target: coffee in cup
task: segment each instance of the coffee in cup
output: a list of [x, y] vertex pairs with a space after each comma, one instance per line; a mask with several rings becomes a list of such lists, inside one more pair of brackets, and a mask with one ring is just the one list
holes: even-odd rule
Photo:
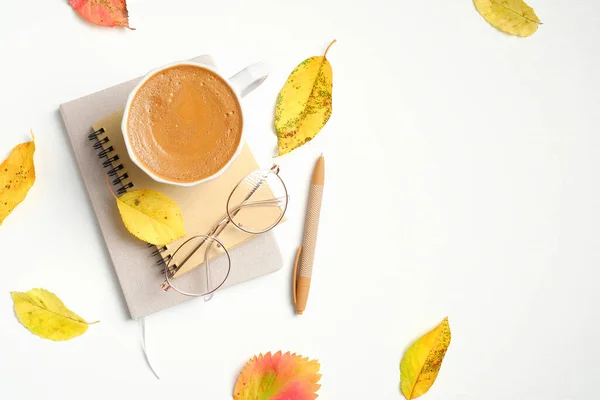
[[160, 70], [146, 79], [132, 95], [124, 123], [127, 134], [128, 145], [141, 167], [159, 178], [168, 182], [185, 184], [201, 181], [218, 173], [232, 160], [240, 146], [243, 124], [242, 112], [237, 95], [226, 81], [213, 71], [198, 65], [186, 64], [179, 64]]

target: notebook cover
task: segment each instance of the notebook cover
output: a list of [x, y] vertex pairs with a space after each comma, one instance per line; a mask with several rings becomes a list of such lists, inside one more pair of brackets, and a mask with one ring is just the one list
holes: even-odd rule
[[[105, 176], [106, 172], [97, 156], [98, 151], [88, 139], [88, 135], [93, 132], [92, 126], [102, 119], [122, 109], [125, 105], [128, 95], [142, 77], [61, 105], [60, 109], [66, 129], [74, 150], [75, 156], [117, 274], [131, 317], [136, 319], [175, 305], [190, 299], [173, 291], [162, 292], [159, 287], [164, 278], [156, 264], [156, 258], [151, 255], [152, 251], [140, 240], [123, 240], [125, 227], [114, 222], [121, 219], [111, 193], [107, 191]], [[273, 231], [254, 237], [250, 240], [230, 250], [232, 265], [231, 273], [223, 287], [227, 287], [277, 271], [282, 267], [282, 257]], [[186, 274], [178, 279], [204, 279], [200, 268]], [[192, 61], [214, 66], [211, 56], [200, 56]]]

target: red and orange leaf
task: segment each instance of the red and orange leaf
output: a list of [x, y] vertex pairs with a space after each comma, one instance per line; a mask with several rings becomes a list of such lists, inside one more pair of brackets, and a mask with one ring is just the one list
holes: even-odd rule
[[86, 20], [92, 23], [100, 26], [113, 27], [117, 26], [129, 28], [133, 30], [134, 28], [129, 27], [128, 14], [126, 0], [69, 0], [69, 4], [76, 10], [78, 14]]
[[318, 383], [321, 377], [319, 373], [320, 366], [317, 360], [311, 360], [295, 354], [286, 353], [284, 354], [280, 351], [272, 355], [270, 352], [264, 355], [255, 356], [249, 361], [241, 372], [235, 387], [233, 396], [234, 400], [315, 400], [318, 396], [315, 392], [321, 387]]

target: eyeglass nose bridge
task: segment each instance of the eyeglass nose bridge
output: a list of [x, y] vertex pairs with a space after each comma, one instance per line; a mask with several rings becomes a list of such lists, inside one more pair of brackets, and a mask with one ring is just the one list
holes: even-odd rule
[[[221, 220], [212, 230], [208, 236], [217, 237], [225, 228], [228, 224], [229, 224], [230, 220], [228, 216], [227, 216]], [[216, 246], [219, 246], [218, 242]]]

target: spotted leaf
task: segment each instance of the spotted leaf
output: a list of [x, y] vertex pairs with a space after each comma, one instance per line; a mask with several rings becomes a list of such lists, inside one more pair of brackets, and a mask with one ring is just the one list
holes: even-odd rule
[[434, 383], [436, 379], [446, 352], [451, 340], [451, 335], [448, 318], [445, 318], [438, 326], [411, 345], [404, 355], [400, 365], [401, 391], [407, 400], [415, 399], [426, 393]]
[[328, 47], [323, 56], [317, 56], [306, 59], [295, 68], [288, 78], [284, 86], [279, 93], [276, 105], [275, 126], [278, 138], [278, 149], [279, 155], [285, 154], [303, 145], [314, 138], [328, 121], [332, 112], [332, 68], [326, 57], [328, 51], [335, 40]]
[[32, 141], [16, 145], [6, 160], [0, 164], [0, 226], [6, 217], [13, 211], [16, 206], [24, 200], [36, 179], [34, 161], [35, 143]]
[[78, 14], [87, 21], [100, 26], [111, 27], [124, 27], [135, 30], [129, 26], [127, 5], [125, 0], [69, 0], [69, 3]]
[[138, 190], [130, 191], [116, 199], [119, 211], [126, 228], [131, 233], [138, 238], [148, 243], [156, 245], [164, 245], [185, 236], [183, 216], [179, 207], [174, 201], [167, 196], [159, 192], [151, 190]]

